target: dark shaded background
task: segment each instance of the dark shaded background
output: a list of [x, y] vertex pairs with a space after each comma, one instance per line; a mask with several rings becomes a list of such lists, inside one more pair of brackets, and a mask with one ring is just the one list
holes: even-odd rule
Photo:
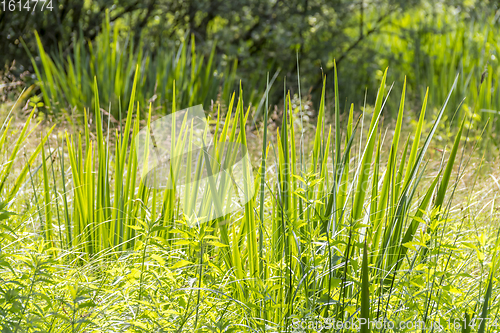
[[[32, 13], [22, 11], [0, 12], [0, 61], [3, 81], [9, 83], [21, 80], [28, 83], [34, 79], [32, 66], [26, 48], [33, 54], [37, 53], [33, 30], [38, 30], [45, 49], [49, 52], [61, 52], [69, 54], [76, 36], [80, 35], [91, 42], [95, 38], [108, 11], [112, 22], [120, 21], [125, 23], [136, 48], [143, 47], [148, 49], [152, 54], [191, 34], [195, 36], [197, 49], [208, 55], [213, 44], [217, 40], [218, 62], [231, 63], [234, 59], [238, 59], [238, 78], [246, 85], [263, 90], [267, 71], [273, 75], [279, 68], [279, 83], [286, 76], [287, 86], [296, 91], [297, 81], [296, 55], [300, 57], [300, 72], [304, 95], [310, 93], [315, 97], [321, 89], [322, 73], [327, 74], [328, 85], [333, 85], [333, 58], [338, 63], [341, 95], [351, 101], [363, 101], [366, 88], [368, 97], [376, 95], [377, 78], [373, 73], [381, 69], [381, 64], [388, 63], [396, 67], [401, 60], [389, 50], [374, 43], [372, 37], [385, 33], [384, 29], [397, 23], [404, 14], [416, 8], [427, 11], [429, 16], [435, 15], [433, 8], [443, 7], [459, 12], [461, 19], [475, 21], [495, 11], [498, 6], [498, 1], [435, 1], [429, 2], [418, 0], [358, 0], [354, 1], [338, 0], [327, 1], [313, 0], [195, 0], [184, 1], [174, 0], [128, 0], [122, 1], [98, 0], [90, 1], [52, 0], [54, 10]], [[427, 33], [442, 33], [447, 27], [422, 26], [401, 29], [401, 37], [413, 42]], [[283, 95], [282, 89], [274, 89], [273, 101], [277, 103]], [[419, 52], [417, 43], [411, 42], [413, 49], [407, 52]], [[409, 78], [419, 84], [417, 75], [414, 71]], [[395, 73], [393, 79], [400, 80], [405, 73]], [[424, 64], [414, 63], [415, 68], [421, 68]], [[422, 98], [415, 93], [415, 98]]]

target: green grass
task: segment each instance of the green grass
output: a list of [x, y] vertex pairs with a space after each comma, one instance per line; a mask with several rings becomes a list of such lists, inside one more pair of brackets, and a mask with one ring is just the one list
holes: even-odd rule
[[211, 100], [221, 99], [227, 102], [230, 93], [235, 87], [237, 62], [228, 63], [224, 66], [215, 54], [216, 44], [215, 42], [206, 60], [196, 47], [194, 36], [188, 37], [177, 46], [167, 45], [153, 53], [145, 45], [133, 45], [134, 36], [126, 32], [126, 27], [119, 24], [110, 26], [109, 13], [94, 43], [90, 43], [77, 33], [71, 51], [61, 51], [48, 55], [36, 33], [39, 63], [31, 56], [46, 113], [60, 117], [66, 116], [70, 123], [74, 121], [74, 116], [82, 115], [85, 108], [92, 108], [94, 104], [94, 78], [97, 77], [100, 90], [99, 98], [101, 106], [114, 117], [117, 122], [126, 110], [121, 107], [129, 104], [133, 89], [134, 75], [138, 75], [135, 99], [143, 105], [152, 103], [157, 112], [168, 114], [176, 91], [175, 99], [178, 104], [187, 105], [205, 104], [210, 106]]
[[[395, 69], [391, 78], [399, 78], [403, 74], [409, 74], [410, 90], [414, 98], [424, 96], [427, 87], [430, 91], [429, 100], [430, 112], [434, 114], [445, 100], [456, 73], [460, 73], [455, 93], [450, 100], [450, 106], [444, 116], [452, 125], [451, 129], [457, 129], [463, 118], [467, 118], [466, 123], [471, 123], [475, 131], [471, 132], [471, 137], [482, 137], [485, 150], [489, 153], [493, 147], [498, 148], [498, 137], [500, 101], [499, 83], [496, 77], [500, 74], [498, 36], [495, 32], [498, 24], [498, 15], [493, 12], [470, 18], [465, 11], [454, 12], [445, 7], [431, 9], [434, 15], [428, 15], [430, 8], [425, 3], [421, 6], [411, 10], [397, 18], [394, 24], [389, 24], [383, 34], [374, 37], [374, 43], [380, 45], [380, 53], [389, 51], [387, 59], [380, 62], [387, 66], [392, 59], [391, 68]], [[448, 131], [448, 135], [453, 136], [453, 131]]]
[[[6, 229], [0, 236], [0, 324], [6, 332], [171, 332], [263, 332], [294, 331], [298, 324], [319, 321], [384, 320], [396, 323], [419, 320], [430, 326], [438, 323], [451, 332], [495, 332], [494, 321], [463, 328], [448, 325], [479, 317], [498, 318], [498, 232], [496, 202], [499, 188], [463, 187], [463, 182], [479, 178], [483, 160], [470, 160], [474, 152], [468, 137], [469, 128], [462, 117], [452, 146], [436, 146], [433, 139], [445, 115], [459, 78], [451, 83], [446, 101], [434, 116], [430, 128], [424, 126], [428, 96], [423, 97], [418, 125], [410, 133], [404, 123], [406, 88], [404, 83], [394, 131], [383, 129], [381, 122], [392, 87], [386, 85], [387, 70], [382, 77], [372, 113], [357, 114], [352, 106], [347, 118], [340, 115], [336, 73], [334, 93], [333, 124], [328, 123], [327, 91], [325, 83], [314, 132], [302, 132], [297, 124], [301, 104], [294, 107], [285, 85], [281, 127], [268, 131], [269, 116], [266, 112], [255, 133], [249, 133], [251, 109], [242, 98], [242, 89], [227, 98], [228, 110], [224, 115], [219, 107], [208, 116], [216, 152], [226, 141], [248, 146], [251, 154], [261, 154], [253, 168], [243, 163], [243, 177], [248, 180], [242, 191], [251, 198], [240, 209], [203, 223], [193, 223], [183, 212], [179, 193], [174, 189], [161, 190], [145, 184], [134, 143], [141, 128], [151, 129], [155, 114], [151, 106], [138, 101], [141, 71], [137, 69], [131, 88], [126, 119], [117, 127], [99, 111], [102, 91], [99, 78], [92, 82], [94, 101], [92, 113], [85, 111], [83, 134], [60, 133], [55, 140], [38, 142], [32, 158], [41, 155], [38, 168], [11, 169], [6, 163], [1, 177], [29, 176], [29, 186], [9, 209], [19, 215], [6, 215], [1, 227]], [[185, 123], [175, 135], [178, 152], [193, 144], [192, 127]], [[208, 217], [211, 209], [221, 210], [211, 182], [203, 192], [194, 194], [213, 198], [215, 208], [200, 207]], [[1, 187], [5, 198], [19, 191], [18, 180]], [[211, 164], [207, 155], [200, 154], [190, 173]], [[179, 171], [188, 167], [173, 159], [170, 172], [174, 185]], [[172, 112], [188, 105], [172, 96]], [[367, 324], [360, 327], [361, 332], [378, 331]], [[16, 149], [7, 160], [19, 159]], [[218, 190], [229, 191], [229, 185]]]

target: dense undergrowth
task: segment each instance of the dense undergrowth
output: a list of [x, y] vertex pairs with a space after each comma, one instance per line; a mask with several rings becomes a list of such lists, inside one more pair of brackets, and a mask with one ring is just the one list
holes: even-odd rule
[[[155, 111], [136, 102], [141, 75], [136, 71], [125, 116], [121, 124], [113, 128], [110, 117], [104, 117], [97, 97], [93, 99], [92, 112], [85, 112], [83, 133], [45, 133], [42, 141], [30, 115], [21, 133], [11, 127], [7, 117], [0, 141], [4, 158], [0, 186], [2, 193], [0, 247], [0, 322], [3, 332], [237, 332], [320, 331], [329, 323], [353, 323], [361, 327], [338, 327], [333, 331], [423, 331], [474, 332], [496, 332], [498, 324], [498, 212], [495, 191], [500, 190], [497, 178], [489, 190], [475, 187], [484, 160], [474, 158], [476, 141], [469, 139], [469, 119], [463, 114], [450, 146], [432, 144], [458, 79], [452, 83], [448, 97], [428, 128], [424, 126], [428, 94], [422, 100], [419, 120], [413, 132], [402, 131], [405, 106], [404, 84], [394, 130], [384, 131], [379, 124], [391, 87], [386, 86], [387, 70], [383, 75], [372, 113], [356, 118], [353, 106], [345, 120], [340, 114], [336, 74], [332, 125], [327, 124], [327, 105], [324, 85], [314, 133], [305, 132], [300, 105], [292, 105], [290, 94], [286, 95], [281, 125], [275, 133], [268, 131], [268, 115], [266, 111], [256, 133], [250, 133], [250, 109], [241, 97], [229, 96], [225, 115], [218, 107], [208, 116], [216, 159], [209, 163], [199, 150], [192, 168], [220, 167], [219, 152], [227, 141], [251, 147], [250, 137], [258, 137], [262, 159], [243, 167], [245, 177], [254, 176], [242, 189], [248, 198], [237, 209], [204, 223], [197, 223], [181, 209], [180, 194], [175, 186], [166, 190], [149, 186], [142, 176], [136, 139], [143, 128], [150, 130]], [[178, 134], [180, 148], [191, 143], [189, 126], [184, 124]], [[226, 187], [213, 188], [212, 184], [198, 193], [214, 199], [213, 191], [225, 191]], [[189, 167], [173, 161], [170, 175], [175, 183], [176, 170]], [[29, 133], [37, 148], [21, 148]], [[92, 85], [94, 97], [101, 93], [98, 78]], [[174, 96], [171, 110], [179, 110]]]
[[110, 26], [109, 12], [100, 32], [94, 43], [89, 43], [80, 35], [75, 35], [71, 55], [61, 51], [55, 54], [47, 54], [37, 33], [36, 37], [38, 48], [38, 62], [31, 57], [41, 92], [44, 112], [57, 117], [68, 116], [70, 120], [82, 115], [84, 109], [94, 105], [93, 82], [96, 76], [101, 92], [98, 99], [106, 110], [113, 104], [112, 115], [118, 120], [121, 110], [124, 115], [130, 100], [134, 76], [138, 69], [139, 77], [136, 84], [135, 99], [143, 104], [152, 104], [157, 112], [170, 113], [173, 99], [180, 105], [210, 104], [214, 100], [228, 100], [230, 93], [234, 89], [237, 61], [224, 64], [216, 53], [215, 42], [208, 57], [196, 49], [194, 35], [178, 45], [159, 50], [154, 54], [141, 44], [134, 46], [134, 35], [124, 35], [122, 26], [118, 24]]
[[[393, 70], [390, 77], [394, 80], [402, 80], [403, 75], [407, 74], [413, 98], [423, 98], [427, 87], [430, 91], [429, 102], [432, 112], [436, 112], [448, 95], [448, 89], [454, 81], [456, 73], [460, 73], [455, 94], [451, 97], [445, 117], [456, 127], [464, 116], [475, 125], [473, 126], [481, 129], [486, 126], [485, 131], [482, 135], [484, 145], [494, 145], [498, 140], [500, 97], [499, 83], [497, 79], [500, 71], [499, 62], [498, 34], [496, 33], [499, 15], [493, 12], [477, 17], [471, 17], [465, 12], [447, 10], [443, 7], [434, 8], [430, 5], [424, 5], [425, 10], [413, 10], [401, 16], [394, 25], [388, 26], [385, 34], [374, 37], [375, 41], [380, 48], [380, 52], [386, 52], [386, 59], [379, 62], [381, 66], [391, 66]], [[459, 114], [454, 114], [460, 105]], [[434, 14], [428, 15], [428, 11]]]
[[[262, 66], [252, 74], [241, 75], [237, 72], [238, 62], [219, 51], [215, 41], [209, 51], [195, 46], [195, 35], [184, 37], [158, 49], [142, 42], [123, 23], [110, 22], [109, 13], [92, 44], [77, 33], [73, 38], [73, 46], [67, 50], [47, 53], [38, 37], [38, 52], [31, 57], [36, 76], [36, 88], [40, 89], [43, 104], [41, 109], [46, 113], [58, 117], [69, 115], [71, 120], [80, 119], [84, 109], [93, 107], [93, 79], [98, 78], [100, 106], [105, 110], [111, 109], [117, 121], [120, 114], [124, 114], [130, 98], [135, 70], [138, 63], [140, 76], [137, 83], [136, 100], [143, 105], [152, 103], [155, 113], [170, 114], [175, 84], [177, 105], [192, 105], [201, 104], [212, 107], [212, 101], [225, 104], [230, 100], [230, 93], [237, 88], [238, 79], [242, 79], [247, 104], [259, 108], [258, 117], [262, 115], [265, 85], [261, 72], [268, 70], [272, 73], [271, 87], [275, 78], [282, 79], [286, 76], [293, 91], [298, 91], [294, 72], [282, 70], [278, 64]], [[429, 87], [428, 114], [434, 116], [447, 98], [449, 88], [453, 83], [457, 72], [460, 76], [443, 118], [452, 130], [447, 133], [451, 137], [463, 118], [472, 123], [474, 137], [482, 136], [484, 146], [498, 148], [500, 94], [498, 77], [500, 53], [497, 30], [499, 15], [495, 12], [486, 12], [476, 17], [469, 12], [456, 10], [443, 4], [427, 3], [394, 16], [381, 32], [363, 37], [373, 48], [364, 51], [377, 54], [368, 64], [356, 64], [365, 58], [351, 53], [339, 69], [342, 76], [340, 87], [355, 104], [356, 109], [364, 106], [363, 94], [374, 95], [383, 72], [377, 69], [391, 66], [388, 81], [402, 82], [407, 74], [408, 104], [412, 110], [417, 109]], [[308, 63], [302, 64], [309, 69], [303, 76], [307, 82], [318, 82], [308, 94], [318, 110], [321, 88], [321, 73], [333, 73], [334, 56], [330, 55], [314, 68]], [[397, 99], [390, 99], [385, 115], [397, 119]], [[353, 74], [351, 66], [357, 66], [361, 73], [376, 71], [376, 75]], [[349, 105], [341, 98], [341, 113], [348, 111]], [[305, 49], [296, 51], [302, 56], [311, 51], [305, 44]], [[274, 89], [272, 104], [282, 95]]]

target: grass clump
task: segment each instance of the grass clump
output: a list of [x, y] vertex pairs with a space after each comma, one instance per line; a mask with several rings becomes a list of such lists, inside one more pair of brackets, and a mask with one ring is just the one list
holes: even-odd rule
[[[136, 84], [135, 100], [145, 105], [151, 102], [155, 108], [164, 113], [171, 113], [170, 107], [174, 98], [179, 105], [194, 105], [202, 103], [208, 105], [219, 96], [226, 102], [235, 83], [236, 62], [222, 66], [215, 53], [216, 42], [206, 58], [196, 49], [194, 36], [186, 36], [185, 40], [178, 46], [167, 45], [153, 54], [145, 45], [134, 45], [133, 35], [125, 33], [123, 25], [116, 24], [111, 28], [109, 14], [103, 23], [101, 31], [93, 43], [88, 42], [80, 35], [76, 34], [69, 54], [61, 51], [52, 55], [46, 54], [40, 38], [36, 35], [40, 63], [31, 57], [43, 99], [44, 111], [59, 117], [66, 115], [82, 115], [85, 108], [92, 108], [94, 104], [94, 78], [97, 78], [100, 90], [99, 99], [102, 106], [107, 109], [112, 105], [114, 109], [108, 110], [118, 122], [122, 112], [121, 105], [129, 105], [135, 74], [139, 75]], [[174, 90], [178, 91], [174, 97]]]

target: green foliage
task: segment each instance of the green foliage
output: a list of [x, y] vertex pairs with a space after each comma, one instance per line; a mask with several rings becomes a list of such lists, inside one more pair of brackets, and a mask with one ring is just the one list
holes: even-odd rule
[[[429, 110], [432, 115], [445, 100], [456, 73], [460, 74], [455, 93], [451, 98], [449, 107], [445, 117], [454, 125], [450, 128], [457, 128], [465, 117], [465, 126], [472, 129], [471, 139], [479, 139], [486, 124], [486, 130], [482, 137], [486, 146], [491, 147], [490, 143], [498, 141], [497, 135], [499, 126], [500, 92], [497, 78], [500, 73], [499, 61], [498, 34], [494, 33], [498, 28], [498, 16], [494, 10], [481, 10], [489, 4], [473, 1], [463, 4], [459, 10], [454, 5], [444, 3], [439, 6], [425, 2], [421, 5], [393, 17], [391, 23], [386, 25], [386, 34], [374, 35], [374, 42], [381, 46], [378, 50], [380, 59], [379, 63], [385, 65], [391, 64], [394, 70], [390, 79], [399, 79], [402, 72], [408, 75], [408, 87], [414, 98], [426, 95], [426, 87], [429, 91]], [[443, 128], [441, 136], [446, 137], [453, 137], [455, 131]]]
[[[134, 143], [141, 126], [151, 131], [152, 106], [144, 122], [137, 101], [140, 71], [135, 72], [126, 118], [118, 129], [112, 130], [100, 110], [100, 79], [93, 81], [94, 117], [84, 113], [85, 132], [78, 136], [66, 134], [55, 152], [43, 152], [39, 173], [29, 172], [34, 189], [31, 207], [23, 213], [21, 200], [15, 201], [15, 214], [6, 223], [10, 237], [0, 237], [0, 319], [4, 331], [59, 331], [63, 332], [138, 331], [268, 331], [295, 330], [297, 323], [361, 320], [386, 320], [397, 324], [418, 320], [429, 327], [437, 323], [452, 332], [469, 330], [462, 320], [497, 313], [500, 304], [495, 296], [498, 246], [497, 224], [474, 230], [478, 215], [471, 211], [464, 216], [450, 208], [462, 174], [454, 177], [457, 165], [466, 166], [463, 159], [458, 159], [464, 125], [463, 119], [450, 153], [430, 160], [430, 146], [460, 78], [456, 78], [429, 131], [422, 125], [429, 97], [423, 98], [420, 121], [412, 133], [403, 132], [406, 89], [401, 96], [395, 134], [382, 136], [378, 125], [388, 97], [383, 75], [372, 115], [364, 112], [355, 123], [353, 106], [346, 122], [340, 115], [340, 107], [335, 107], [334, 135], [327, 122], [326, 83], [313, 135], [309, 142], [297, 128], [297, 112], [286, 89], [282, 126], [272, 133], [262, 126], [261, 160], [257, 169], [243, 168], [243, 176], [257, 175], [253, 183], [245, 183], [244, 193], [255, 193], [239, 210], [204, 223], [194, 223], [181, 209], [179, 191], [149, 187], [142, 178]], [[238, 96], [231, 95], [227, 114], [210, 114], [215, 148], [227, 141], [251, 145], [248, 119], [253, 109], [245, 106], [241, 87]], [[183, 152], [182, 145], [191, 145], [188, 125], [179, 128], [181, 140], [173, 147]], [[172, 178], [183, 167], [174, 161], [169, 171]], [[216, 200], [214, 184], [210, 184], [207, 196]], [[496, 322], [472, 328], [484, 332]], [[409, 136], [403, 150], [398, 148], [403, 135]], [[367, 323], [360, 328], [364, 332], [377, 331]], [[91, 121], [97, 126], [94, 133], [88, 128]], [[172, 112], [179, 107], [173, 97]], [[269, 120], [267, 104], [263, 120]], [[363, 130], [364, 121], [371, 121], [367, 129]], [[340, 99], [334, 88], [336, 105]], [[492, 210], [490, 219], [499, 215]], [[48, 158], [57, 152], [60, 158]]]
[[[85, 108], [90, 109], [94, 106], [94, 78], [97, 78], [97, 83], [101, 91], [99, 103], [113, 116], [113, 121], [118, 122], [125, 113], [120, 106], [129, 104], [132, 93], [134, 74], [138, 75], [136, 86], [135, 99], [142, 105], [152, 104], [155, 110], [161, 109], [160, 113], [168, 113], [172, 111], [168, 107], [175, 97], [176, 103], [184, 105], [209, 104], [220, 97], [224, 100], [229, 99], [229, 93], [234, 87], [236, 64], [223, 67], [215, 53], [216, 47], [215, 42], [207, 59], [196, 49], [194, 34], [189, 42], [185, 41], [177, 47], [166, 46], [153, 54], [141, 43], [136, 45], [130, 35], [124, 35], [124, 27], [118, 23], [111, 27], [109, 15], [102, 25], [101, 31], [92, 44], [84, 40], [82, 34], [75, 38], [71, 55], [60, 51], [51, 56], [45, 50], [39, 35], [35, 33], [41, 63], [40, 67], [32, 56], [31, 60], [37, 75], [45, 106], [45, 112], [59, 116], [75, 114], [83, 114]], [[67, 117], [72, 122], [73, 118]], [[174, 97], [174, 89], [177, 93]]]
[[112, 21], [126, 19], [131, 25], [136, 27], [135, 31], [139, 33], [147, 21], [152, 18], [148, 8], [155, 5], [156, 1], [113, 0], [75, 1], [60, 1], [48, 0], [34, 3], [30, 1], [7, 1], [2, 4], [0, 16], [0, 46], [3, 51], [0, 57], [0, 68], [12, 67], [12, 74], [18, 76], [27, 70], [31, 72], [29, 59], [21, 46], [21, 41], [25, 42], [31, 51], [35, 51], [37, 43], [33, 31], [42, 32], [42, 38], [44, 45], [52, 51], [71, 47], [73, 34], [81, 33], [85, 39], [93, 40], [99, 31], [99, 27], [105, 19], [106, 9], [113, 9]]

